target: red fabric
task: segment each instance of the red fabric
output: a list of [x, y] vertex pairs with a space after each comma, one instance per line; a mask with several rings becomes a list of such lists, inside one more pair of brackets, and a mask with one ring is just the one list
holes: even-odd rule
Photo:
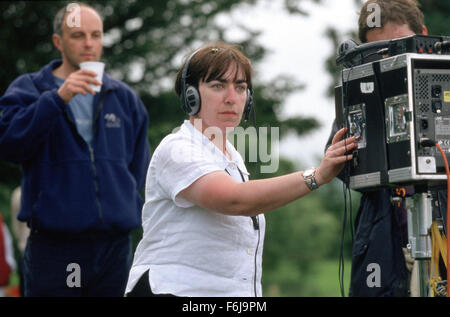
[[9, 265], [6, 261], [6, 253], [4, 237], [3, 226], [3, 219], [1, 213], [0, 215], [0, 286], [4, 286], [9, 284], [10, 275], [11, 273], [11, 269]]

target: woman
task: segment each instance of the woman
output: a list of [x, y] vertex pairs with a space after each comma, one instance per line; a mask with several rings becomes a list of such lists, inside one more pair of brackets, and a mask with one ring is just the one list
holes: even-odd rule
[[176, 79], [175, 90], [182, 100], [183, 107], [189, 116], [178, 132], [166, 136], [154, 152], [147, 175], [145, 204], [143, 208], [143, 237], [137, 247], [126, 290], [127, 296], [173, 295], [178, 296], [262, 296], [261, 283], [262, 256], [265, 225], [264, 213], [273, 210], [305, 195], [315, 188], [332, 180], [352, 156], [344, 153], [355, 148], [355, 137], [340, 141], [345, 133], [344, 129], [338, 132], [319, 167], [307, 173], [301, 171], [279, 177], [248, 181], [248, 173], [241, 156], [227, 139], [227, 134], [240, 123], [244, 111], [248, 112], [252, 105], [252, 95], [251, 66], [249, 60], [235, 47], [223, 44], [202, 47], [190, 56], [179, 71]]

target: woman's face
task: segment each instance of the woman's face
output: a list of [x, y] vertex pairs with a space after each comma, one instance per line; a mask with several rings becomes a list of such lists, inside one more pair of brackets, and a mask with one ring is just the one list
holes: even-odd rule
[[199, 91], [201, 99], [201, 107], [200, 111], [195, 117], [195, 119], [202, 119], [203, 130], [209, 127], [214, 127], [218, 128], [224, 133], [232, 131], [232, 129], [226, 129], [236, 127], [240, 123], [247, 97], [247, 83], [243, 71], [238, 68], [236, 64], [232, 64], [222, 78], [218, 78], [207, 82], [200, 81], [199, 86]]

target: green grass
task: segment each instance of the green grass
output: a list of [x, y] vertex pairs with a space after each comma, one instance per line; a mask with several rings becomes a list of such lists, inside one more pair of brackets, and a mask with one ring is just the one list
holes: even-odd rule
[[[306, 283], [309, 286], [304, 288], [304, 296], [325, 297], [341, 297], [338, 272], [339, 272], [339, 263], [338, 259], [331, 259], [318, 262], [313, 265], [313, 270], [308, 276]], [[345, 295], [348, 296], [348, 291], [351, 267], [351, 260], [346, 259], [344, 263], [344, 287]]]
[[[338, 259], [321, 259], [313, 262], [308, 265], [309, 269], [301, 272], [297, 269], [286, 264], [274, 271], [263, 273], [263, 296], [270, 297], [341, 297], [338, 272], [339, 272], [339, 263]], [[351, 261], [346, 259], [344, 263], [344, 286], [345, 296], [348, 296], [348, 292], [351, 266]]]

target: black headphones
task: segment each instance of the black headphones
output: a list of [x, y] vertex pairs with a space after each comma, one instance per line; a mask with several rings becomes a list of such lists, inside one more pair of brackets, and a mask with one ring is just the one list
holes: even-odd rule
[[[197, 114], [200, 110], [201, 106], [201, 101], [200, 94], [198, 90], [195, 86], [191, 85], [188, 87], [186, 87], [186, 81], [190, 62], [195, 55], [200, 49], [198, 49], [191, 54], [187, 60], [182, 71], [181, 80], [181, 93], [180, 97], [183, 110], [189, 115], [193, 115]], [[247, 121], [252, 110], [254, 106], [253, 97], [253, 93], [252, 89], [248, 88], [247, 93], [246, 103], [244, 109], [244, 120]]]

